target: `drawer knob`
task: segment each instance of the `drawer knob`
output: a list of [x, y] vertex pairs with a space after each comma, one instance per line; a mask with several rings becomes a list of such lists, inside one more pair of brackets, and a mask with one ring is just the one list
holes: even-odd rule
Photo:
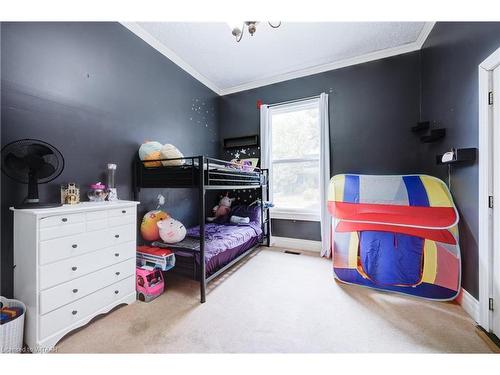
[[73, 249], [74, 247], [74, 249], [78, 247], [78, 245], [77, 244], [73, 244], [72, 247]]
[[77, 293], [78, 292], [78, 288], [77, 290], [76, 288], [72, 290], [73, 293]]
[[76, 271], [77, 269], [76, 265], [75, 267], [74, 265], [72, 268], [72, 271]]
[[124, 214], [126, 213], [126, 210], [124, 210], [120, 211]]
[[116, 256], [114, 257], [119, 257], [120, 254], [118, 253], [113, 254]]
[[73, 310], [72, 313], [72, 315], [76, 315], [77, 314], [77, 310]]
[[113, 237], [118, 238], [121, 236], [119, 234], [114, 234], [116, 235]]
[[62, 222], [66, 222], [69, 220], [66, 218], [62, 218], [61, 220]]
[[119, 293], [119, 290], [115, 290], [114, 293], [117, 294]]
[[119, 276], [120, 274], [120, 272], [115, 272], [115, 275]]

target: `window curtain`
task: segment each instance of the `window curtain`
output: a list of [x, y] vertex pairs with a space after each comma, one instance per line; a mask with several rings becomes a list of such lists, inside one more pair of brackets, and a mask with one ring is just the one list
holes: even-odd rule
[[272, 135], [270, 127], [270, 115], [269, 106], [263, 104], [260, 108], [260, 148], [261, 168], [269, 169], [271, 165], [271, 154], [270, 156], [271, 148], [271, 137]]
[[[269, 182], [272, 178], [271, 149], [272, 135], [270, 123], [271, 122], [269, 106], [262, 104], [260, 108], [260, 167], [264, 169], [268, 169], [268, 176]], [[262, 200], [267, 200], [272, 201], [272, 193], [270, 188], [269, 195], [271, 196], [264, 197], [263, 195]], [[271, 241], [272, 232], [271, 225], [270, 227], [270, 231], [268, 235]], [[270, 216], [268, 219], [270, 220]]]
[[328, 192], [330, 177], [330, 148], [329, 125], [329, 111], [328, 94], [322, 93], [319, 100], [320, 124], [321, 131], [320, 158], [320, 183], [321, 205], [320, 218], [321, 216], [321, 241], [322, 243], [321, 256], [326, 257], [331, 257], [331, 219], [327, 207]]

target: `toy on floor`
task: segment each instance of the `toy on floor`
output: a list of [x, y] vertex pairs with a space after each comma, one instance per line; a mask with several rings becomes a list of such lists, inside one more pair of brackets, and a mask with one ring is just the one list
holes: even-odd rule
[[460, 292], [461, 267], [457, 225], [459, 218], [450, 193], [443, 181], [426, 175], [377, 176], [347, 174], [334, 176], [331, 180], [327, 207], [334, 218], [332, 222], [332, 252], [334, 276], [343, 282], [435, 300], [453, 300]]
[[163, 248], [148, 246], [138, 246], [136, 256], [136, 265], [139, 267], [143, 267], [158, 268], [163, 271], [167, 271], [175, 266], [175, 254], [171, 250], [167, 248]]
[[0, 324], [4, 324], [14, 320], [15, 319], [22, 315], [24, 311], [21, 307], [3, 307], [3, 305], [0, 309]]
[[228, 197], [228, 193], [226, 193], [226, 195], [221, 198], [218, 205], [216, 205], [213, 209], [214, 216], [213, 217], [209, 217], [208, 216], [207, 221], [211, 222], [217, 220], [215, 219], [226, 217], [224, 216], [230, 215], [229, 214], [231, 210], [231, 205], [235, 198], [230, 198]]
[[161, 269], [155, 268], [148, 268], [136, 267], [136, 287], [137, 299], [144, 302], [149, 302], [153, 300], [162, 294], [164, 290], [164, 281]]
[[184, 225], [180, 222], [176, 220], [171, 217], [157, 222], [157, 225], [159, 229], [159, 233], [160, 237], [165, 243], [170, 244], [178, 243], [184, 239], [186, 235], [186, 229]]

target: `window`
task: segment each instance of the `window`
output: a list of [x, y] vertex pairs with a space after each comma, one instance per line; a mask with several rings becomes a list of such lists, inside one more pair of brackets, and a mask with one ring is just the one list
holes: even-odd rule
[[271, 188], [272, 197], [275, 207], [272, 211], [272, 217], [276, 218], [291, 219], [319, 220], [320, 212], [320, 145], [321, 137], [319, 115], [319, 101], [315, 99], [281, 105], [270, 108], [270, 161], [272, 173]]

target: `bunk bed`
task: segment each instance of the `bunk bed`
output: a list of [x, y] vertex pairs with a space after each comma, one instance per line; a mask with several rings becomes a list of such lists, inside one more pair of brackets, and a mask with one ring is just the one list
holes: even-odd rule
[[[191, 246], [185, 247], [170, 246], [176, 253], [176, 265], [174, 271], [199, 281], [201, 303], [206, 302], [206, 285], [222, 273], [241, 260], [249, 255], [261, 245], [270, 246], [270, 223], [269, 210], [260, 205], [259, 221], [255, 220], [247, 226], [231, 230], [239, 238], [244, 238], [243, 242], [225, 244], [209, 242], [207, 252], [207, 237], [221, 229], [214, 224], [205, 222], [206, 218], [206, 195], [207, 191], [242, 189], [246, 190], [254, 189], [260, 193], [261, 202], [269, 198], [268, 170], [255, 167], [243, 169], [235, 163], [204, 156], [194, 156], [172, 159], [163, 159], [142, 161], [137, 157], [134, 167], [134, 199], [138, 200], [141, 189], [148, 188], [192, 188], [198, 190], [199, 199], [198, 208], [199, 226], [188, 231], [191, 236]], [[182, 162], [182, 165], [169, 165], [169, 164]]]

